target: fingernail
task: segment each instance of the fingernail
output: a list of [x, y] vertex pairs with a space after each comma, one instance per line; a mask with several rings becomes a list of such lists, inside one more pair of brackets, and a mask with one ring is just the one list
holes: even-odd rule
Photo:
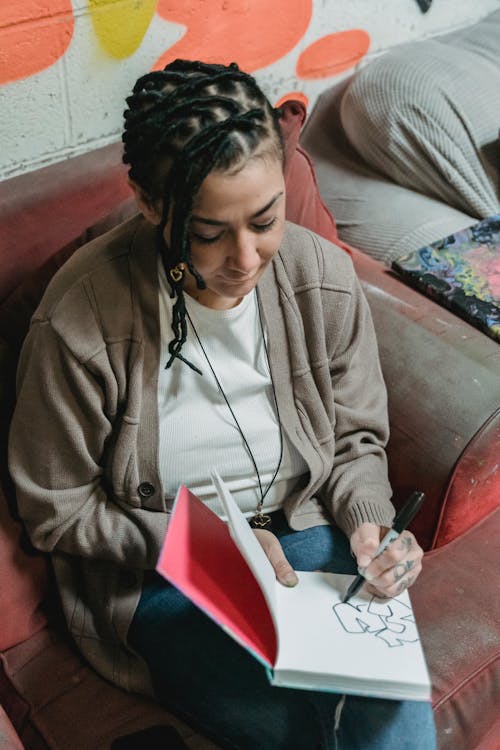
[[369, 565], [371, 561], [369, 557], [366, 555], [361, 555], [358, 561], [358, 565], [360, 570], [365, 568]]
[[296, 575], [292, 572], [288, 572], [290, 573], [285, 574], [282, 579], [283, 584], [287, 586], [288, 587], [293, 587], [298, 583], [298, 579]]

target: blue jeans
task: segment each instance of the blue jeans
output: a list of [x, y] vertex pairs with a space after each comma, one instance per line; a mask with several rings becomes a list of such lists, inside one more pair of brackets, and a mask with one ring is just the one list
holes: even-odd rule
[[[429, 703], [368, 698], [271, 686], [262, 665], [176, 589], [155, 573], [146, 584], [129, 633], [129, 641], [148, 663], [158, 699], [166, 706], [224, 748], [243, 750], [435, 750], [435, 733], [432, 710]], [[273, 514], [273, 532], [278, 535], [291, 566], [299, 570], [323, 569], [333, 572], [353, 574], [357, 571], [347, 540], [338, 529], [321, 526], [295, 533], [288, 526], [281, 511]]]

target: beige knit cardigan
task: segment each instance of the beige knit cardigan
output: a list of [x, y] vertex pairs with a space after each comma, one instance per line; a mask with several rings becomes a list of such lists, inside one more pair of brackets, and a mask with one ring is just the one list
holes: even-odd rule
[[[12, 424], [9, 450], [11, 472], [16, 485], [19, 509], [35, 547], [50, 552], [69, 630], [82, 653], [100, 674], [127, 690], [151, 692], [150, 678], [144, 662], [127, 646], [127, 632], [141, 593], [143, 572], [155, 566], [168, 522], [158, 464], [157, 380], [159, 369], [158, 285], [154, 230], [142, 217], [136, 217], [79, 250], [55, 276], [35, 314], [21, 356], [18, 374], [18, 402]], [[384, 447], [388, 437], [386, 397], [370, 313], [347, 254], [310, 232], [289, 223], [282, 246], [258, 285], [269, 343], [269, 355], [283, 429], [310, 467], [299, 488], [286, 502], [285, 512], [293, 529], [334, 522], [349, 535], [363, 520], [389, 525], [393, 516]]]

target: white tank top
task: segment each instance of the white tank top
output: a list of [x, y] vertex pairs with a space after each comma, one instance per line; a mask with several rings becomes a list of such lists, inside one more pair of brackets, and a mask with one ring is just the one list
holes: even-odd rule
[[[260, 496], [258, 479], [250, 456], [235, 422], [222, 396], [191, 325], [187, 318], [188, 335], [181, 354], [203, 372], [201, 376], [177, 358], [169, 369], [164, 369], [169, 358], [168, 345], [173, 336], [171, 326], [173, 301], [169, 295], [170, 290], [161, 261], [159, 267], [161, 347], [158, 386], [160, 473], [169, 508], [180, 484], [184, 484], [219, 515], [225, 517], [210, 479], [210, 469], [217, 468], [243, 513], [248, 517], [254, 515]], [[254, 290], [236, 306], [228, 310], [216, 310], [202, 306], [186, 293], [185, 298], [186, 308], [208, 357], [254, 456], [264, 493], [270, 483], [278, 465], [280, 450], [279, 428], [256, 295]], [[263, 511], [270, 512], [279, 508], [295, 486], [298, 478], [308, 470], [305, 461], [283, 434], [283, 456], [277, 476], [265, 497]]]

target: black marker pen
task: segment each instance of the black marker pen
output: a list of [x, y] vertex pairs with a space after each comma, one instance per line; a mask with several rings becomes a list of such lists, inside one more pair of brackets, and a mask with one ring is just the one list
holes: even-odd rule
[[[396, 515], [392, 527], [383, 538], [375, 553], [374, 558], [381, 554], [392, 541], [397, 538], [402, 531], [408, 526], [415, 516], [422, 504], [425, 497], [424, 493], [416, 491], [412, 493], [404, 505]], [[359, 574], [350, 585], [343, 599], [343, 603], [347, 602], [361, 587], [365, 581], [364, 575]]]

